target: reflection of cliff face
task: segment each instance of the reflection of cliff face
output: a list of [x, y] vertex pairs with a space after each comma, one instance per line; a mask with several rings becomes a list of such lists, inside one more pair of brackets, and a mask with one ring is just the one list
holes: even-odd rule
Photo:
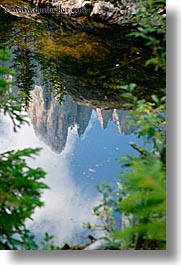
[[96, 108], [96, 112], [98, 117], [98, 119], [102, 128], [106, 128], [109, 121], [113, 121], [116, 125], [117, 126], [120, 133], [120, 134], [127, 135], [128, 135], [134, 132], [135, 128], [135, 126], [130, 125], [129, 122], [131, 119], [129, 112], [131, 111], [127, 110], [116, 110], [118, 109], [110, 110], [102, 110], [98, 108]]
[[61, 153], [65, 147], [68, 133], [68, 128], [77, 125], [78, 129], [78, 135], [81, 136], [84, 132], [89, 122], [91, 115], [92, 111], [89, 107], [81, 106], [75, 104], [70, 100], [68, 96], [65, 96], [62, 105], [59, 104], [55, 98], [51, 98], [45, 88], [43, 92], [43, 88], [39, 86], [35, 86], [35, 88], [32, 92], [32, 102], [30, 103], [29, 114], [32, 123], [36, 134], [41, 137], [44, 142], [51, 147], [52, 150], [58, 153]]
[[[66, 144], [68, 132], [68, 129], [77, 126], [77, 132], [79, 136], [83, 135], [89, 123], [93, 109], [86, 106], [74, 104], [71, 100], [69, 96], [65, 96], [61, 106], [55, 98], [50, 96], [47, 89], [40, 86], [35, 86], [35, 89], [31, 92], [32, 100], [28, 112], [36, 134], [54, 151], [60, 154], [64, 149]], [[134, 131], [134, 127], [129, 125], [128, 121], [130, 118], [129, 111], [125, 110], [104, 110], [96, 108], [98, 119], [102, 128], [106, 128], [109, 121], [113, 121], [116, 125], [120, 133], [126, 135], [130, 134]]]

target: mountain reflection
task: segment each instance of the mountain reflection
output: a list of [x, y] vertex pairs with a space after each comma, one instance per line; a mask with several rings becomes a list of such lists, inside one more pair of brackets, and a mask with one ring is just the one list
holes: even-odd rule
[[32, 99], [29, 106], [28, 113], [35, 131], [36, 135], [50, 147], [54, 152], [60, 153], [64, 150], [67, 140], [68, 130], [76, 127], [78, 136], [81, 137], [84, 133], [90, 121], [93, 110], [95, 110], [101, 127], [105, 129], [107, 126], [109, 121], [113, 121], [116, 125], [120, 133], [125, 135], [129, 135], [135, 130], [135, 126], [130, 126], [128, 122], [130, 118], [129, 110], [118, 110], [114, 109], [110, 110], [104, 110], [97, 108], [94, 109], [87, 106], [77, 104], [72, 101], [68, 95], [64, 96], [62, 104], [60, 105], [56, 98], [51, 96], [48, 92], [48, 89], [44, 88], [44, 89], [40, 86], [35, 86], [34, 90], [31, 91], [31, 97]]

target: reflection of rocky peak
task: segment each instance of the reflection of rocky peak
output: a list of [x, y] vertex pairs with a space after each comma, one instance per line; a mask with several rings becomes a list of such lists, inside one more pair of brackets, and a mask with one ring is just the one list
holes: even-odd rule
[[136, 128], [136, 127], [130, 124], [131, 118], [130, 114], [130, 110], [115, 110], [114, 109], [112, 118], [115, 123], [117, 126], [120, 133], [124, 135], [128, 135], [134, 132]]
[[113, 121], [116, 125], [117, 126], [120, 133], [121, 134], [128, 135], [135, 131], [135, 126], [130, 125], [129, 122], [131, 119], [129, 110], [115, 110], [117, 109], [111, 110], [104, 110], [97, 108], [96, 107], [96, 111], [98, 118], [98, 119], [102, 128], [106, 128], [109, 121]]
[[78, 127], [78, 133], [79, 137], [84, 134], [85, 130], [87, 127], [91, 116], [92, 110], [86, 106], [78, 105], [77, 106], [77, 110], [76, 123]]
[[41, 138], [46, 144], [50, 146], [52, 150], [58, 153], [61, 153], [65, 147], [67, 139], [68, 132], [68, 128], [77, 125], [78, 129], [78, 135], [81, 136], [84, 132], [89, 122], [91, 116], [92, 110], [85, 106], [80, 106], [73, 103], [68, 96], [65, 96], [61, 106], [56, 99], [50, 96], [46, 88], [43, 90], [41, 86], [35, 86], [35, 89], [31, 92], [32, 100], [30, 104], [29, 110], [28, 112], [36, 134], [41, 137]]
[[[51, 97], [46, 86], [44, 89], [40, 86], [35, 86], [35, 89], [31, 93], [32, 100], [29, 108], [28, 112], [36, 134], [55, 152], [60, 153], [64, 150], [66, 144], [68, 133], [68, 129], [73, 127], [77, 124], [77, 132], [79, 136], [83, 135], [87, 127], [91, 117], [92, 109], [86, 106], [76, 104], [71, 101], [70, 97], [66, 95], [61, 105], [59, 103], [54, 97]], [[135, 128], [129, 125], [128, 121], [130, 120], [129, 111], [127, 110], [107, 110], [96, 108], [98, 119], [102, 128], [106, 128], [109, 121], [113, 121], [117, 126], [120, 133], [127, 135], [133, 132]]]
[[96, 107], [96, 111], [98, 118], [98, 119], [102, 128], [106, 128], [109, 121], [110, 119], [111, 121], [113, 110], [104, 110], [97, 108]]

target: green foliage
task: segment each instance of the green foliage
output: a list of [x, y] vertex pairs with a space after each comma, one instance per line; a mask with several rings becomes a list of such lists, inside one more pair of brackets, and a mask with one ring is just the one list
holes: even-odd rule
[[44, 236], [44, 238], [40, 245], [40, 249], [43, 250], [61, 250], [61, 249], [60, 247], [55, 245], [52, 239], [53, 239], [53, 236], [50, 235], [46, 232]]
[[158, 160], [154, 159], [141, 159], [140, 158], [129, 161], [130, 165], [130, 169], [121, 174], [121, 181], [124, 183], [118, 185], [119, 191], [119, 198], [117, 201], [117, 210], [124, 214], [123, 221], [127, 216], [131, 218], [128, 226], [122, 228], [122, 230], [114, 233], [114, 238], [119, 240], [121, 245], [122, 238], [127, 239], [128, 241], [128, 246], [131, 242], [135, 249], [165, 249], [166, 237], [166, 194], [165, 171], [163, 168], [163, 164]]
[[133, 118], [133, 122], [137, 127], [136, 135], [144, 138], [143, 144], [142, 148], [132, 143], [131, 146], [138, 151], [140, 155], [138, 158], [131, 156], [123, 157], [122, 161], [127, 170], [121, 174], [121, 178], [122, 184], [118, 184], [119, 192], [119, 199], [117, 199], [117, 210], [124, 214], [124, 218], [129, 217], [129, 226], [128, 224], [119, 231], [114, 234], [114, 238], [120, 241], [127, 239], [128, 240], [127, 249], [131, 243], [131, 246], [135, 249], [166, 249], [166, 174], [165, 170], [166, 158], [165, 135], [166, 125], [165, 116], [166, 98], [165, 96], [160, 99], [155, 95], [152, 95], [152, 102], [147, 102], [144, 100], [138, 100], [134, 93], [136, 86], [134, 83], [124, 87], [125, 93], [123, 96], [129, 98], [132, 109], [131, 114]]
[[130, 122], [131, 124], [136, 126], [137, 129], [135, 133], [139, 138], [144, 136], [144, 147], [149, 144], [153, 144], [153, 149], [149, 152], [160, 154], [165, 146], [165, 138], [166, 122], [165, 118], [166, 102], [166, 97], [164, 96], [159, 99], [156, 95], [152, 95], [152, 102], [148, 102], [145, 100], [138, 100], [135, 92], [136, 84], [132, 84], [120, 87], [125, 91], [121, 96], [129, 100], [129, 103], [125, 103], [124, 105], [133, 109], [131, 112], [132, 119]]
[[145, 39], [146, 43], [145, 42], [146, 46], [150, 46], [152, 50], [152, 57], [145, 62], [146, 66], [151, 64], [155, 65], [155, 70], [158, 70], [160, 68], [165, 69], [166, 55], [166, 0], [139, 0], [135, 5], [136, 10], [136, 14], [133, 18], [125, 19], [124, 23], [131, 23], [136, 25], [136, 30], [128, 36], [132, 36]]
[[43, 189], [48, 188], [43, 182], [39, 181], [45, 177], [45, 173], [42, 169], [38, 168], [32, 168], [27, 165], [26, 158], [32, 157], [38, 153], [41, 149], [33, 149], [29, 148], [23, 150], [13, 151], [9, 151], [4, 153], [0, 155], [0, 235], [1, 249], [16, 249], [24, 245], [26, 243], [21, 239], [27, 238], [27, 231], [25, 227], [24, 223], [26, 219], [31, 217], [36, 207], [40, 207], [44, 204], [40, 201], [40, 197]]
[[17, 128], [20, 128], [23, 123], [27, 122], [26, 119], [26, 115], [22, 113], [22, 108], [20, 104], [21, 100], [22, 94], [14, 95], [12, 91], [11, 92], [11, 87], [13, 84], [11, 81], [5, 80], [9, 77], [13, 76], [13, 74], [8, 66], [4, 65], [4, 62], [8, 60], [10, 56], [9, 52], [6, 50], [0, 50], [0, 64], [1, 62], [0, 69], [0, 112], [2, 112], [5, 114], [9, 114], [9, 116], [10, 116], [14, 126], [14, 128], [15, 132]]
[[103, 196], [101, 204], [93, 208], [95, 215], [99, 216], [101, 222], [99, 226], [102, 229], [107, 232], [110, 232], [114, 230], [116, 224], [113, 215], [114, 206], [114, 202], [113, 198], [111, 198], [112, 193], [113, 195], [113, 191], [111, 188], [107, 183], [104, 183], [98, 186], [98, 190], [102, 195]]

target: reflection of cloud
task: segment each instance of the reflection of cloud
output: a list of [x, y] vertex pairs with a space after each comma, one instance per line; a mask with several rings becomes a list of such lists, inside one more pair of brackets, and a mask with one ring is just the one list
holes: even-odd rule
[[37, 159], [29, 162], [30, 165], [36, 167], [38, 166], [43, 168], [47, 173], [45, 182], [51, 188], [45, 191], [42, 196], [42, 200], [45, 202], [45, 206], [39, 209], [37, 208], [33, 216], [34, 220], [26, 222], [40, 238], [46, 231], [55, 236], [55, 241], [60, 244], [60, 242], [72, 242], [73, 236], [78, 241], [80, 238], [80, 234], [83, 230], [83, 224], [89, 221], [95, 222], [94, 218], [91, 214], [91, 210], [94, 204], [97, 204], [98, 198], [90, 199], [90, 187], [86, 187], [86, 193], [84, 188], [80, 188], [73, 179], [69, 167], [71, 153], [72, 154], [75, 142], [78, 137], [75, 129], [69, 130], [67, 142], [64, 151], [60, 154], [55, 153], [35, 136], [32, 126], [25, 125], [18, 133], [14, 133], [10, 122], [8, 118], [4, 118], [3, 123], [4, 125], [9, 127], [8, 133], [0, 135], [0, 139], [1, 147], [0, 145], [1, 152], [12, 149], [20, 149], [28, 147], [44, 147]]
[[55, 241], [59, 243], [67, 242], [71, 243], [80, 241], [80, 233], [83, 232], [83, 224], [91, 221], [93, 223], [95, 222], [95, 218], [91, 214], [91, 210], [93, 206], [96, 202], [96, 199], [92, 201], [88, 201], [86, 194], [72, 183], [67, 181], [66, 185], [60, 181], [60, 185], [57, 189], [53, 188], [49, 190], [44, 193], [43, 200], [45, 203], [45, 207], [40, 209], [35, 212], [34, 216], [35, 224], [33, 228], [36, 232], [40, 230], [42, 234], [47, 231], [55, 236]]

